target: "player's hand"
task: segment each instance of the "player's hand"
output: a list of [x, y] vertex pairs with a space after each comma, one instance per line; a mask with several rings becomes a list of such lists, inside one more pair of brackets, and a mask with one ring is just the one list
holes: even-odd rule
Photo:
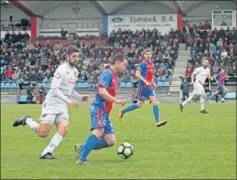
[[121, 104], [121, 106], [123, 106], [127, 103], [126, 102], [125, 100], [117, 99], [116, 99], [115, 103], [117, 104]]
[[67, 104], [71, 105], [73, 108], [77, 108], [79, 105], [77, 102], [71, 99], [68, 99], [67, 102]]
[[159, 89], [157, 88], [159, 87], [155, 84], [152, 85], [155, 90]]
[[147, 81], [145, 81], [145, 85], [147, 86], [151, 86], [151, 83]]
[[90, 96], [88, 95], [83, 95], [82, 97], [82, 101], [88, 103], [90, 100]]

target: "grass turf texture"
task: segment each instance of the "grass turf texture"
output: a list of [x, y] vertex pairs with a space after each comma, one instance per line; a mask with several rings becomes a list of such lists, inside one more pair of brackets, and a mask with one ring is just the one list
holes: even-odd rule
[[[86, 166], [76, 165], [75, 155], [73, 149], [74, 144], [84, 142], [89, 132], [90, 121], [89, 120], [89, 107], [86, 105], [82, 105], [77, 109], [69, 109], [71, 120], [69, 131], [66, 137], [54, 154], [61, 159], [55, 160], [38, 160], [39, 155], [46, 146], [55, 132], [55, 127], [47, 139], [38, 138], [28, 127], [24, 127], [12, 128], [12, 121], [25, 114], [31, 114], [35, 119], [39, 119], [41, 107], [38, 105], [2, 105], [1, 120], [1, 178], [33, 179], [46, 178], [63, 179], [110, 178], [211, 178], [216, 179], [225, 178], [236, 178], [236, 104], [210, 104], [208, 108], [211, 114], [205, 115], [199, 113], [200, 104], [192, 104], [186, 107], [183, 113], [180, 112], [179, 105], [171, 104], [161, 104], [160, 110], [162, 119], [168, 120], [168, 124], [164, 127], [156, 128], [153, 125], [152, 105], [146, 105], [141, 109], [127, 114], [122, 122], [117, 121], [117, 111], [119, 107], [116, 106], [111, 116], [111, 119], [116, 132], [117, 140], [117, 145], [114, 147], [92, 152], [89, 157], [91, 164]], [[122, 160], [117, 155], [117, 148], [120, 143], [126, 141], [131, 143], [135, 149], [133, 157], [128, 160]]]

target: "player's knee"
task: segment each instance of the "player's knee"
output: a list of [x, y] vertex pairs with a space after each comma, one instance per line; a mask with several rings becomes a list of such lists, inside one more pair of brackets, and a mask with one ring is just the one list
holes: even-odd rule
[[116, 139], [114, 138], [107, 140], [107, 143], [109, 147], [111, 147], [115, 145], [116, 141]]
[[201, 98], [202, 96], [202, 98], [206, 98], [206, 94], [202, 94]]
[[141, 108], [143, 104], [142, 102], [138, 102], [137, 105], [138, 108]]
[[63, 125], [65, 126], [60, 126], [59, 130], [58, 128], [58, 133], [63, 136], [65, 136], [67, 134], [68, 130], [68, 125]]
[[39, 137], [44, 138], [48, 137], [49, 132], [46, 131], [46, 130], [42, 130], [37, 133]]
[[93, 129], [92, 132], [97, 138], [101, 138], [103, 136], [104, 132], [104, 128], [95, 128], [97, 129]]
[[50, 130], [51, 130], [51, 126], [47, 124], [40, 124], [40, 125], [36, 131], [37, 135], [40, 137], [44, 138], [48, 137]]
[[154, 99], [150, 100], [150, 101], [152, 105], [159, 105], [159, 102], [155, 99]]

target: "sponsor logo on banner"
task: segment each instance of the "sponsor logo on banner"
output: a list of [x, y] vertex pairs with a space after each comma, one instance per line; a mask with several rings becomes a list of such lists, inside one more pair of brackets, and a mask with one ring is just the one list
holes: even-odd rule
[[118, 23], [123, 21], [123, 18], [117, 17], [113, 18], [110, 20], [115, 23]]
[[123, 30], [130, 29], [133, 31], [145, 29], [149, 29], [151, 30], [155, 28], [159, 30], [162, 34], [167, 33], [169, 32], [171, 28], [176, 29], [177, 29], [177, 14], [159, 14], [157, 15], [124, 15], [108, 16], [108, 32], [111, 33], [113, 29], [114, 30], [116, 31], [120, 29]]

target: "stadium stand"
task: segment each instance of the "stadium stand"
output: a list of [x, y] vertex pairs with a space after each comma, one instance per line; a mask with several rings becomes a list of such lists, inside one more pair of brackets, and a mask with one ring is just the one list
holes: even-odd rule
[[[169, 35], [167, 34], [163, 36], [155, 29], [152, 31], [147, 31], [143, 30], [139, 32], [133, 33], [130, 31], [113, 31], [109, 36], [107, 44], [103, 45], [99, 42], [95, 41], [88, 45], [74, 41], [75, 45], [81, 48], [81, 60], [78, 65], [79, 72], [78, 79], [77, 88], [87, 88], [96, 82], [98, 76], [103, 68], [104, 64], [109, 64], [112, 56], [117, 52], [123, 52], [128, 56], [129, 62], [127, 73], [121, 76], [121, 87], [131, 87], [130, 79], [134, 72], [134, 67], [141, 60], [144, 48], [153, 48], [154, 54], [154, 61], [156, 68], [156, 80], [159, 86], [169, 86], [169, 81], [172, 74], [172, 68], [178, 55], [179, 41], [177, 37], [179, 32], [172, 30]], [[49, 88], [52, 77], [55, 70], [59, 65], [63, 63], [66, 58], [65, 54], [67, 46], [63, 46], [61, 43], [51, 44], [48, 40], [45, 45], [41, 45], [37, 40], [35, 44], [27, 43], [28, 38], [29, 37], [7, 33], [3, 41], [2, 45], [3, 52], [1, 56], [1, 88], [18, 88], [17, 81], [23, 81], [23, 84], [29, 84], [29, 81], [36, 82], [43, 82], [45, 88]]]

